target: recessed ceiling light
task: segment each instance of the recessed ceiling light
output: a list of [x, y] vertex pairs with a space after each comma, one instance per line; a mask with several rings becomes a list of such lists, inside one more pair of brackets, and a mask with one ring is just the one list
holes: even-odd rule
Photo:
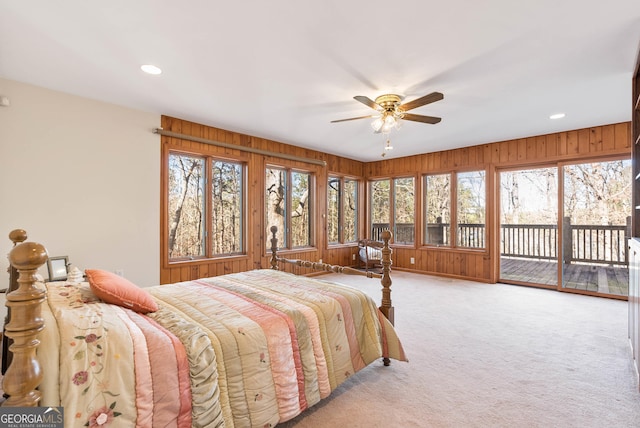
[[146, 73], [154, 75], [158, 75], [162, 73], [162, 70], [156, 66], [148, 64], [140, 66], [142, 67], [140, 68]]
[[558, 114], [553, 114], [548, 117], [553, 120], [558, 119], [564, 118], [565, 116], [565, 114], [563, 113], [556, 113]]

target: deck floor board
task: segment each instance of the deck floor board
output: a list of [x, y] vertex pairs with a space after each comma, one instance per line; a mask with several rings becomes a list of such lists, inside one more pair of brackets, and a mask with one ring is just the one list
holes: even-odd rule
[[[563, 265], [564, 287], [574, 289], [601, 293], [608, 289], [608, 294], [622, 296], [628, 296], [629, 273], [626, 265], [599, 265], [576, 263]], [[535, 260], [503, 257], [501, 263], [500, 281], [504, 282], [515, 281], [536, 284], [557, 286], [558, 263], [554, 261]], [[606, 285], [602, 284], [606, 279]]]

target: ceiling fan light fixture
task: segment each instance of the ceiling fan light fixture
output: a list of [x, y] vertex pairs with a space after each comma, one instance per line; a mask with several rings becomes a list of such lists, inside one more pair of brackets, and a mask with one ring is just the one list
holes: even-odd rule
[[373, 117], [374, 119], [370, 124], [374, 133], [388, 135], [392, 130], [400, 128], [404, 120], [431, 124], [435, 124], [440, 122], [442, 118], [409, 113], [407, 111], [441, 100], [445, 97], [441, 92], [433, 92], [409, 102], [402, 104], [402, 96], [395, 94], [389, 94], [381, 95], [372, 100], [366, 96], [358, 95], [354, 97], [355, 100], [371, 108], [376, 111], [376, 115], [371, 115], [331, 121], [331, 123], [342, 122]]
[[373, 128], [374, 132], [379, 133], [385, 123], [385, 122], [382, 116], [378, 116], [371, 124], [372, 128]]
[[392, 127], [396, 125], [396, 120], [395, 116], [391, 114], [387, 114], [384, 121], [385, 126]]
[[385, 121], [385, 122], [380, 131], [381, 133], [386, 134], [390, 133], [390, 132], [394, 127], [396, 123], [394, 119], [393, 121]]

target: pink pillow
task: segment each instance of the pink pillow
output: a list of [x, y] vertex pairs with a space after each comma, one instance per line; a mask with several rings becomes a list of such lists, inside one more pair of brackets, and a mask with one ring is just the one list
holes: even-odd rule
[[89, 282], [91, 289], [95, 295], [105, 302], [121, 306], [142, 313], [154, 312], [158, 310], [157, 304], [151, 295], [146, 291], [123, 277], [107, 271], [94, 269], [87, 269], [85, 272]]

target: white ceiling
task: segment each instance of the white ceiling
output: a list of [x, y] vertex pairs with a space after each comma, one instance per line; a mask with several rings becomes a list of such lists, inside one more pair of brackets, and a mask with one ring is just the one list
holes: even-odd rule
[[[431, 1], [327, 0], [315, 2], [280, 0], [211, 1], [127, 0], [95, 1], [83, 0], [0, 0], [0, 77], [23, 82], [141, 110], [154, 112], [364, 161], [379, 160], [384, 146], [383, 136], [374, 134], [367, 119], [331, 124], [331, 120], [367, 115], [374, 111], [353, 99], [357, 94], [372, 98], [384, 93], [399, 93], [408, 101], [434, 91], [443, 92], [444, 100], [416, 109], [411, 113], [443, 117], [441, 123], [433, 125], [404, 121], [402, 128], [390, 134], [394, 149], [387, 158], [422, 153], [631, 120], [631, 79], [640, 40], [640, 2], [636, 0], [465, 0]], [[149, 62], [163, 69], [161, 76], [145, 75], [138, 67]], [[567, 116], [553, 122], [548, 116], [561, 111]]]

